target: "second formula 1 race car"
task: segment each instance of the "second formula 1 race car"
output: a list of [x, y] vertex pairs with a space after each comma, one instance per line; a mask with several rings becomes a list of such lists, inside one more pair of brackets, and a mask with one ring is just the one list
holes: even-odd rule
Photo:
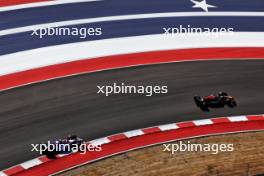
[[[49, 143], [49, 145], [54, 145], [53, 150], [49, 150], [47, 147], [45, 151], [43, 151], [44, 156], [45, 154], [47, 158], [51, 159], [55, 159], [57, 158], [56, 155], [61, 154], [67, 154], [71, 153], [74, 146], [80, 147], [79, 146], [84, 143], [84, 140], [80, 138], [75, 135], [69, 135], [66, 139], [62, 139], [56, 140], [51, 143]], [[48, 144], [46, 145], [48, 146]]]
[[224, 92], [220, 92], [216, 95], [211, 95], [203, 97], [199, 96], [194, 96], [194, 100], [197, 106], [203, 111], [210, 111], [209, 108], [220, 108], [225, 106], [226, 105], [231, 108], [233, 108], [238, 105], [233, 97], [228, 95], [228, 94]]

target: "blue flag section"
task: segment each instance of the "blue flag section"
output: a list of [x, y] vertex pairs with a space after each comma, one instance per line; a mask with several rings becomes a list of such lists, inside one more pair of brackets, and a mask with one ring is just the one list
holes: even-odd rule
[[[146, 0], [109, 0], [102, 1], [75, 3], [50, 6], [27, 8], [17, 10], [5, 11], [0, 12], [0, 43], [6, 44], [0, 47], [0, 55], [44, 47], [72, 43], [86, 41], [91, 41], [105, 39], [127, 37], [156, 34], [160, 34], [164, 33], [164, 29], [181, 27], [186, 28], [232, 28], [234, 32], [260, 32], [264, 31], [264, 2], [261, 0], [205, 0], [201, 1], [195, 0], [152, 0], [151, 2]], [[83, 36], [75, 35], [46, 35], [40, 38], [38, 35], [34, 35], [34, 30], [39, 34], [41, 27], [38, 25], [44, 25], [44, 27], [59, 28], [66, 27], [79, 31], [83, 28], [87, 28], [100, 29], [101, 35], [87, 35]]]

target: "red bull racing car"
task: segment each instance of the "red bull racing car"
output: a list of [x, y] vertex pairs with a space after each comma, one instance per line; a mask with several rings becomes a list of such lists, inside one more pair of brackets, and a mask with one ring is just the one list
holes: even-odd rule
[[194, 96], [194, 100], [197, 106], [203, 111], [210, 111], [209, 108], [218, 108], [225, 107], [226, 105], [231, 108], [233, 108], [238, 105], [237, 104], [234, 98], [234, 97], [228, 95], [228, 94], [224, 92], [220, 92], [216, 95], [211, 95], [203, 97], [199, 96]]

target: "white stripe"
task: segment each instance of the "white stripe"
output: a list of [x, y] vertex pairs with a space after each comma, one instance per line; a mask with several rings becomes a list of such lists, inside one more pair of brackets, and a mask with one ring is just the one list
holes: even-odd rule
[[120, 20], [141, 19], [153, 18], [164, 17], [185, 17], [192, 16], [190, 17], [201, 16], [264, 16], [264, 12], [206, 12], [208, 13], [200, 12], [169, 12], [167, 13], [161, 13], [141, 14], [131, 15], [113, 16], [103, 17], [91, 18], [85, 19], [73, 20], [58, 22], [48, 23], [36, 25], [22, 27], [10, 29], [8, 29], [0, 31], [0, 36], [5, 35], [23, 32], [32, 31], [33, 29], [37, 29], [51, 27], [67, 26], [72, 25], [84, 24], [98, 22], [111, 21]]
[[42, 164], [42, 160], [41, 162], [38, 158], [34, 159], [33, 159], [25, 162], [19, 165], [25, 169], [28, 169], [37, 165]]
[[168, 124], [164, 125], [160, 125], [157, 127], [159, 127], [161, 131], [165, 131], [174, 129], [178, 129], [179, 127], [175, 124]]
[[0, 171], [0, 176], [7, 176], [7, 174], [6, 174], [2, 171]]
[[211, 36], [195, 35], [191, 34], [185, 35], [179, 35], [176, 37], [171, 37], [160, 34], [143, 36], [129, 37], [91, 41], [81, 42], [47, 47], [25, 51], [4, 55], [0, 57], [0, 75], [4, 75], [41, 67], [51, 65], [73, 61], [90, 58], [113, 55], [161, 50], [179, 49], [196, 48], [225, 47], [264, 47], [264, 33], [243, 32], [239, 32], [232, 35], [222, 36], [218, 38]]
[[213, 123], [210, 119], [204, 119], [202, 120], [196, 120], [192, 122], [197, 126], [206, 125], [214, 124]]
[[232, 117], [228, 117], [228, 119], [232, 122], [246, 121], [248, 121], [247, 116], [234, 116]]
[[144, 134], [142, 130], [132, 130], [134, 131], [129, 131], [124, 133], [124, 135], [126, 135], [129, 139], [131, 137], [143, 135]]
[[23, 4], [8, 6], [4, 7], [0, 7], [0, 12], [2, 12], [6, 11], [22, 9], [27, 8], [39, 7], [48, 6], [64, 4], [74, 3], [87, 2], [100, 1], [102, 0], [58, 0], [54, 1], [40, 2], [39, 2]]
[[95, 146], [101, 145], [104, 144], [111, 142], [107, 137], [103, 137], [105, 138], [102, 138], [90, 141], [89, 143]]
[[58, 154], [57, 156], [60, 158], [68, 155], [72, 153], [67, 153], [69, 154]]

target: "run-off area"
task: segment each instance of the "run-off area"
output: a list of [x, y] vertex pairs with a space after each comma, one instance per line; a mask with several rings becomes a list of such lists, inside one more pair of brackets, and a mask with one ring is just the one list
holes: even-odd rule
[[[234, 144], [234, 151], [230, 152], [221, 152], [216, 155], [204, 151], [194, 152], [181, 152], [179, 151], [172, 155], [171, 152], [164, 152], [163, 149], [164, 149], [163, 145], [159, 145], [133, 151], [106, 159], [60, 174], [59, 176], [95, 176], [99, 175], [110, 176], [116, 176], [114, 175], [125, 176], [138, 175], [142, 176], [161, 175], [171, 176], [180, 175], [203, 176], [208, 175], [234, 176], [249, 175], [258, 175], [264, 173], [264, 132], [250, 132], [246, 133], [242, 133], [214, 136], [193, 139], [182, 141], [186, 143], [189, 141], [194, 144], [196, 143], [201, 144], [219, 144], [230, 143]], [[173, 144], [178, 144], [181, 142], [179, 141], [170, 143]]]

